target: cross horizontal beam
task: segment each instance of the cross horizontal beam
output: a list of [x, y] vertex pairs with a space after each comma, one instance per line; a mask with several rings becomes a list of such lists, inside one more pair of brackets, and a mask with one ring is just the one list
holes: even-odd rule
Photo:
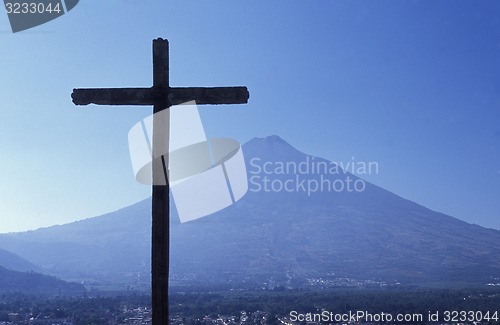
[[249, 93], [247, 87], [177, 87], [165, 89], [157, 89], [153, 88], [110, 88], [88, 89], [74, 89], [72, 95], [73, 103], [77, 105], [86, 105], [90, 104], [105, 105], [161, 105], [165, 107], [182, 104], [186, 102], [194, 100], [198, 105], [207, 104], [240, 104], [247, 103], [249, 98]]

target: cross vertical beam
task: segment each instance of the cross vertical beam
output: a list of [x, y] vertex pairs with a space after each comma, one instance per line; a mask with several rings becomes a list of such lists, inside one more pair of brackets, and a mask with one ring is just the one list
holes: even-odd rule
[[[170, 238], [169, 227], [170, 218], [169, 213], [169, 186], [167, 174], [168, 166], [169, 126], [165, 127], [163, 122], [156, 113], [168, 108], [168, 102], [161, 101], [154, 104], [153, 115], [153, 136], [152, 143], [153, 157], [161, 157], [161, 159], [153, 159], [152, 214], [152, 265], [152, 324], [157, 325], [168, 324], [168, 288], [169, 266], [169, 240]], [[153, 40], [153, 89], [159, 91], [166, 92], [168, 101], [169, 81], [169, 65], [168, 42], [161, 40]], [[165, 185], [155, 185], [158, 184], [163, 184], [163, 179], [165, 179]], [[170, 114], [166, 114], [162, 116], [167, 116]]]

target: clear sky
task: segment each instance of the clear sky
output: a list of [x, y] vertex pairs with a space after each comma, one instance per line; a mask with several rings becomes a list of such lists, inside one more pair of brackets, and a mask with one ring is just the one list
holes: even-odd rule
[[380, 173], [364, 177], [373, 183], [430, 208], [482, 226], [500, 229], [500, 1], [419, 1], [249, 0], [189, 1], [83, 0], [71, 12], [51, 22], [24, 32], [12, 34], [4, 7], [0, 8], [0, 232], [27, 230], [91, 217], [132, 204], [150, 195], [150, 188], [135, 182], [128, 154], [127, 133], [134, 124], [151, 113], [149, 107], [75, 107], [69, 98], [73, 87], [150, 87], [152, 82], [151, 41], [159, 36], [170, 40], [170, 80], [172, 86], [216, 86], [247, 85], [251, 93], [250, 104], [200, 108], [207, 135], [231, 137], [243, 143], [251, 138], [277, 134], [301, 151], [335, 161], [377, 161]]

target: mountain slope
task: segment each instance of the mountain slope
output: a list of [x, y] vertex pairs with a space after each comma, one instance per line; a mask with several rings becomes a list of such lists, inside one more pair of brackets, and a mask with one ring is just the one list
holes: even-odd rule
[[0, 293], [13, 292], [29, 293], [30, 294], [59, 295], [79, 295], [86, 291], [83, 286], [75, 283], [70, 283], [59, 280], [53, 277], [43, 275], [38, 273], [30, 272], [20, 272], [9, 270], [3, 267], [0, 267]]
[[39, 272], [41, 271], [39, 267], [33, 264], [11, 252], [1, 249], [0, 250], [0, 266], [11, 270], [25, 272], [30, 271]]
[[148, 269], [150, 264], [150, 230], [151, 226], [150, 203], [144, 201], [131, 206], [102, 216], [71, 223], [66, 225], [50, 227], [28, 232], [4, 234], [0, 236], [0, 247], [10, 250], [39, 265], [52, 274], [71, 280], [91, 277], [106, 279], [111, 275], [119, 278], [131, 274], [132, 278], [136, 278], [135, 273], [149, 273]]
[[[266, 273], [281, 278], [285, 275], [295, 278], [320, 278], [332, 273], [363, 279], [380, 279], [388, 281], [477, 281], [500, 275], [500, 232], [469, 224], [446, 215], [433, 211], [366, 182], [366, 187], [363, 192], [331, 191], [316, 192], [309, 195], [302, 189], [292, 192], [250, 191], [243, 200], [214, 216], [183, 225], [175, 226], [172, 231], [172, 241], [177, 244], [172, 248], [173, 261], [183, 260], [177, 264], [184, 273], [200, 268], [216, 269], [220, 272], [255, 274]], [[258, 174], [257, 182], [264, 189], [264, 175], [269, 183], [283, 184], [287, 180], [295, 180], [296, 173], [279, 174], [279, 166], [291, 161], [297, 166], [307, 160], [307, 156], [297, 151], [278, 137], [270, 137], [263, 139], [254, 139], [244, 146], [250, 178]], [[315, 180], [319, 183], [327, 179], [333, 182], [350, 177], [353, 181], [358, 180], [354, 175], [341, 173], [328, 173], [322, 176], [309, 170], [308, 174], [298, 173], [302, 179]], [[256, 173], [266, 163], [275, 167], [274, 174]], [[316, 158], [316, 164], [324, 160]]]
[[[428, 209], [342, 171], [328, 161], [301, 153], [277, 136], [253, 139], [243, 146], [250, 183], [249, 192], [237, 203], [210, 216], [189, 223], [179, 224], [174, 210], [171, 216], [171, 272], [174, 283], [263, 283], [272, 278], [274, 282], [301, 285], [310, 283], [311, 279], [347, 277], [364, 280], [414, 282], [435, 281], [483, 281], [500, 276], [500, 231], [486, 229]], [[0, 246], [67, 278], [91, 276], [102, 281], [128, 283], [149, 277], [150, 251], [151, 203], [149, 199], [123, 209], [98, 217], [62, 226], [52, 227], [28, 233], [0, 235]], [[363, 191], [347, 191], [347, 185], [363, 184]], [[325, 186], [322, 191], [307, 192], [316, 184]], [[317, 172], [316, 167], [327, 166], [326, 172]], [[344, 185], [344, 190], [335, 190], [333, 184], [340, 185]], [[299, 166], [310, 166], [301, 170]]]

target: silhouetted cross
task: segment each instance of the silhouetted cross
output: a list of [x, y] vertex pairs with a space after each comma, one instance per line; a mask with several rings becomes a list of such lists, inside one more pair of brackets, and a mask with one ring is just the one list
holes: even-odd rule
[[[194, 100], [198, 104], [240, 104], [248, 102], [249, 93], [246, 87], [192, 87], [186, 88], [169, 86], [169, 68], [168, 41], [160, 38], [153, 41], [153, 86], [149, 88], [114, 88], [92, 89], [74, 89], [72, 95], [73, 103], [77, 105], [95, 104], [100, 105], [154, 105], [153, 113], [157, 113], [172, 106]], [[162, 156], [161, 160], [153, 158], [152, 215], [152, 315], [153, 325], [163, 325], [168, 324], [168, 284], [169, 262], [169, 185], [167, 177], [168, 161]], [[158, 152], [157, 147], [162, 146], [166, 148], [162, 153], [168, 153], [169, 126], [160, 124], [160, 118], [156, 119], [153, 114], [153, 135], [152, 153]]]

